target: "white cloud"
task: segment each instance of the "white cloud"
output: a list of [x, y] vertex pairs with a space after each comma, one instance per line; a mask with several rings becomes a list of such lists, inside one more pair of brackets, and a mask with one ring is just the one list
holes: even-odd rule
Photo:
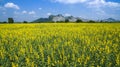
[[51, 0], [53, 1], [62, 3], [69, 4], [82, 3], [88, 1], [86, 0]]
[[105, 5], [108, 5], [114, 7], [120, 7], [120, 3], [110, 2], [109, 2]]
[[27, 14], [33, 15], [37, 13], [35, 11], [31, 11]]
[[21, 12], [23, 13], [21, 14], [25, 14], [34, 15], [37, 13], [34, 11], [29, 11], [29, 12], [25, 10]]
[[88, 5], [91, 7], [103, 7], [107, 6], [108, 7], [120, 7], [120, 3], [112, 2], [106, 2], [106, 0], [96, 0], [88, 2]]
[[71, 16], [71, 14], [67, 13], [63, 15], [67, 16]]
[[14, 10], [14, 14], [21, 14], [19, 12], [15, 11]]
[[88, 4], [88, 6], [93, 7], [101, 7], [105, 6], [112, 7], [120, 7], [120, 3], [108, 1], [108, 2], [105, 0], [53, 0], [51, 1], [58, 2], [68, 4], [72, 4], [81, 3]]
[[25, 11], [22, 11], [23, 14], [27, 14], [27, 11], [23, 10]]
[[48, 16], [52, 14], [53, 13], [47, 13]]
[[15, 4], [10, 2], [11, 3], [7, 3], [3, 6], [7, 8], [19, 9], [20, 9], [18, 5]]
[[96, 14], [105, 16], [106, 14], [106, 12], [104, 10], [97, 8], [95, 11]]
[[93, 10], [94, 10], [96, 14], [104, 16], [110, 15], [106, 13], [104, 9], [104, 8], [108, 7], [106, 8], [110, 7], [108, 8], [120, 8], [120, 3], [107, 1], [105, 0], [94, 0], [90, 1], [86, 3], [88, 6], [89, 7]]
[[42, 8], [37, 8], [40, 10], [42, 10]]

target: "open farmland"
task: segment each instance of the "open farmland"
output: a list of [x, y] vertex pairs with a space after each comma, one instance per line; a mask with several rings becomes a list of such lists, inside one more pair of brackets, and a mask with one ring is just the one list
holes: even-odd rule
[[120, 67], [120, 23], [95, 23], [90, 23], [92, 24], [86, 23], [67, 23], [69, 24], [61, 23], [43, 23], [39, 24], [0, 24], [0, 67], [46, 67], [92, 67], [90, 66], [97, 67]]

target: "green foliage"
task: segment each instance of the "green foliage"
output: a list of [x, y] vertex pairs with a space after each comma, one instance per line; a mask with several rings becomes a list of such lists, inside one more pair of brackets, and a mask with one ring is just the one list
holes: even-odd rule
[[0, 22], [0, 24], [4, 24], [8, 22], [5, 21], [4, 22]]
[[80, 19], [77, 19], [76, 23], [77, 21], [77, 23], [84, 22]]
[[8, 18], [8, 23], [14, 23], [14, 19], [12, 18]]
[[65, 22], [68, 23], [70, 21], [67, 19], [65, 19]]
[[29, 23], [27, 21], [23, 21], [23, 23]]
[[91, 20], [87, 21], [90, 23], [95, 23], [95, 21]]

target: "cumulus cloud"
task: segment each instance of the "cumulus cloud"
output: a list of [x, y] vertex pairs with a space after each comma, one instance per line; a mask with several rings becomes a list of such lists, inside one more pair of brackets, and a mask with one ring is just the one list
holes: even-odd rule
[[95, 0], [88, 2], [88, 5], [91, 7], [102, 7], [106, 6], [111, 7], [120, 7], [120, 3], [112, 2], [106, 2], [106, 0]]
[[66, 4], [70, 4], [83, 3], [89, 5], [87, 6], [96, 7], [101, 7], [105, 6], [114, 7], [120, 7], [120, 3], [113, 2], [104, 0], [53, 0], [51, 1], [58, 2]]
[[113, 7], [120, 7], [120, 3], [111, 2], [108, 2], [105, 4]]
[[24, 14], [26, 14], [28, 12], [24, 10], [24, 11], [21, 12]]
[[24, 10], [20, 13], [24, 14], [35, 15], [37, 13], [34, 11], [28, 11]]
[[16, 9], [20, 9], [18, 5], [15, 4], [10, 2], [11, 3], [7, 3], [3, 6], [6, 8], [11, 8]]
[[62, 3], [69, 4], [82, 3], [88, 1], [86, 0], [51, 0], [53, 1]]
[[[111, 1], [103, 0], [52, 0], [52, 1], [61, 3], [66, 4], [80, 4], [78, 3], [83, 4], [86, 6], [86, 7], [92, 9], [90, 10], [94, 10], [92, 11], [99, 15], [105, 15], [103, 16], [108, 15], [104, 9], [105, 8], [109, 8], [109, 9], [113, 8], [117, 8], [120, 9], [120, 3]], [[66, 14], [64, 15], [68, 15], [70, 14]], [[79, 9], [79, 8], [78, 7], [78, 9]]]
[[106, 7], [109, 8], [107, 7], [112, 8], [120, 8], [120, 3], [114, 2], [103, 0], [94, 0], [90, 1], [85, 4], [89, 5], [87, 6], [93, 9], [96, 13], [96, 14], [101, 15], [107, 15], [107, 14], [103, 8], [105, 7], [106, 9]]
[[71, 14], [67, 13], [63, 14], [66, 16], [71, 16]]
[[53, 13], [47, 13], [48, 17], [49, 16]]
[[40, 10], [42, 10], [42, 8], [37, 8]]
[[37, 13], [35, 11], [31, 11], [27, 14], [33, 15]]

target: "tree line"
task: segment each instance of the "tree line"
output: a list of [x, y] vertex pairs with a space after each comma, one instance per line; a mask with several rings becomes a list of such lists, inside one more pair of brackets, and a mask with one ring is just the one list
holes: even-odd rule
[[[107, 21], [99, 21], [100, 22], [94, 21], [94, 20], [90, 20], [85, 22], [80, 19], [78, 19], [76, 20], [76, 23], [113, 23], [113, 22], [107, 22]], [[5, 21], [4, 22], [0, 22], [0, 23], [9, 23], [11, 24], [16, 22], [14, 22], [14, 19], [13, 18], [8, 18], [8, 22]], [[57, 21], [57, 23], [70, 23], [70, 21], [67, 19], [64, 22], [63, 21]], [[27, 22], [27, 21], [24, 21], [20, 23], [43, 23], [43, 22]], [[54, 22], [46, 22], [46, 23], [54, 23]], [[120, 22], [117, 22], [120, 23]], [[44, 22], [45, 23], [45, 22]]]
[[[9, 24], [15, 23], [14, 19], [12, 18], [8, 18], [8, 22], [5, 21], [1, 22], [0, 23], [11, 23]], [[27, 21], [23, 21], [22, 23], [29, 23]]]

